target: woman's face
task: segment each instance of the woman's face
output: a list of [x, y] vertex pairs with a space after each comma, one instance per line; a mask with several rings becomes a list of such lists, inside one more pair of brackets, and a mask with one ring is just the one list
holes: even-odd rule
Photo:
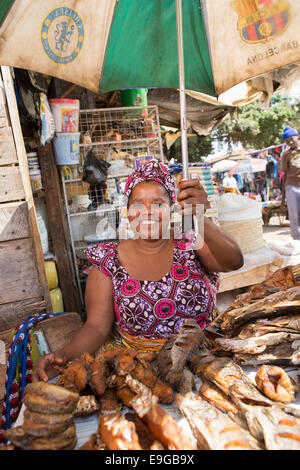
[[170, 238], [169, 229], [171, 213], [171, 201], [164, 187], [159, 183], [152, 181], [140, 183], [134, 188], [129, 199], [128, 216], [131, 227], [137, 237], [145, 239], [155, 239]]

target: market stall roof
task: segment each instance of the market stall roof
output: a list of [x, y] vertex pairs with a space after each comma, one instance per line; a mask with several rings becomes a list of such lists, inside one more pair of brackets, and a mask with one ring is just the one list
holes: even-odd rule
[[216, 156], [209, 157], [206, 159], [206, 163], [212, 164], [212, 165], [223, 160], [232, 160], [236, 161], [243, 160], [247, 160], [252, 152], [258, 152], [253, 149], [239, 149], [228, 153]]
[[250, 159], [240, 161], [230, 170], [230, 174], [240, 174], [251, 173], [264, 172], [266, 169], [267, 164], [267, 160], [266, 159], [258, 158], [248, 158]]
[[[233, 112], [234, 108], [217, 101], [213, 101], [201, 94], [194, 98], [187, 93], [186, 98], [186, 115], [188, 127], [200, 135], [208, 135], [214, 130]], [[161, 124], [170, 127], [180, 128], [180, 116], [179, 93], [177, 89], [150, 89], [148, 92], [148, 101], [149, 105], [157, 105]]]

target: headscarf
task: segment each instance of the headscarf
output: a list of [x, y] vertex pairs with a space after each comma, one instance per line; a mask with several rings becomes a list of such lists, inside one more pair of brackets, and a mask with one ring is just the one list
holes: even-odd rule
[[125, 187], [125, 191], [124, 191], [128, 205], [129, 198], [134, 188], [140, 183], [146, 181], [154, 181], [160, 183], [165, 189], [173, 202], [176, 200], [176, 196], [175, 185], [173, 179], [168, 170], [164, 165], [159, 162], [155, 160], [151, 160], [142, 165], [133, 172], [128, 178]]

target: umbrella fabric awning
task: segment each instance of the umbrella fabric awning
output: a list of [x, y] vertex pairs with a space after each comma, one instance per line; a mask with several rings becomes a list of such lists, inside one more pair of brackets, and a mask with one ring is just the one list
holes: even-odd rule
[[250, 159], [241, 161], [237, 164], [230, 170], [230, 174], [237, 174], [250, 173], [263, 172], [266, 170], [267, 160], [263, 159], [254, 158], [250, 158]]
[[[0, 64], [31, 70], [60, 78], [96, 92], [103, 92], [128, 88], [152, 87], [165, 88], [179, 88], [175, 0], [64, 0], [0, 0]], [[217, 96], [244, 80], [263, 74], [300, 60], [300, 48], [297, 41], [300, 18], [300, 6], [298, 1], [284, 0], [209, 0], [182, 0], [183, 31], [186, 89]]]
[[[186, 116], [188, 128], [194, 131], [199, 135], [208, 135], [220, 125], [233, 111], [233, 107], [218, 103], [217, 101], [211, 103], [202, 101], [202, 95], [198, 96], [194, 98], [186, 94]], [[172, 89], [152, 89], [148, 91], [148, 103], [151, 105], [157, 105], [161, 124], [167, 126], [178, 128], [180, 127], [180, 117], [179, 94], [178, 90]]]

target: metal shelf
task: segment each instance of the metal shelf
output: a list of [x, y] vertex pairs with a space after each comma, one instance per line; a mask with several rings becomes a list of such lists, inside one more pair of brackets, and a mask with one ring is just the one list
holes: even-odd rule
[[[150, 155], [160, 161], [164, 160], [158, 110], [157, 106], [140, 106], [136, 107], [103, 108], [80, 110], [79, 117], [79, 130], [81, 134], [80, 151], [80, 163], [77, 167], [77, 173], [74, 179], [66, 180], [61, 169], [61, 175], [64, 201], [71, 241], [71, 247], [75, 268], [78, 287], [83, 302], [83, 297], [78, 261], [84, 259], [84, 251], [93, 244], [116, 241], [116, 239], [106, 239], [100, 240], [101, 235], [105, 236], [106, 229], [97, 225], [104, 222], [110, 224], [117, 217], [119, 223], [122, 218], [122, 213], [119, 209], [124, 207], [116, 197], [116, 203], [103, 207], [106, 190], [117, 196], [120, 190], [120, 186], [116, 180], [120, 178], [126, 178], [132, 173], [134, 164], [134, 157], [145, 155]], [[90, 185], [78, 177], [82, 172], [85, 155], [91, 149], [96, 157], [111, 163], [110, 172], [107, 176], [107, 185]], [[78, 210], [78, 202], [81, 196], [88, 196], [92, 204], [99, 209], [86, 209]], [[114, 161], [123, 161], [124, 165], [114, 165]], [[75, 201], [74, 212], [71, 204]], [[86, 241], [87, 236], [93, 241]]]

